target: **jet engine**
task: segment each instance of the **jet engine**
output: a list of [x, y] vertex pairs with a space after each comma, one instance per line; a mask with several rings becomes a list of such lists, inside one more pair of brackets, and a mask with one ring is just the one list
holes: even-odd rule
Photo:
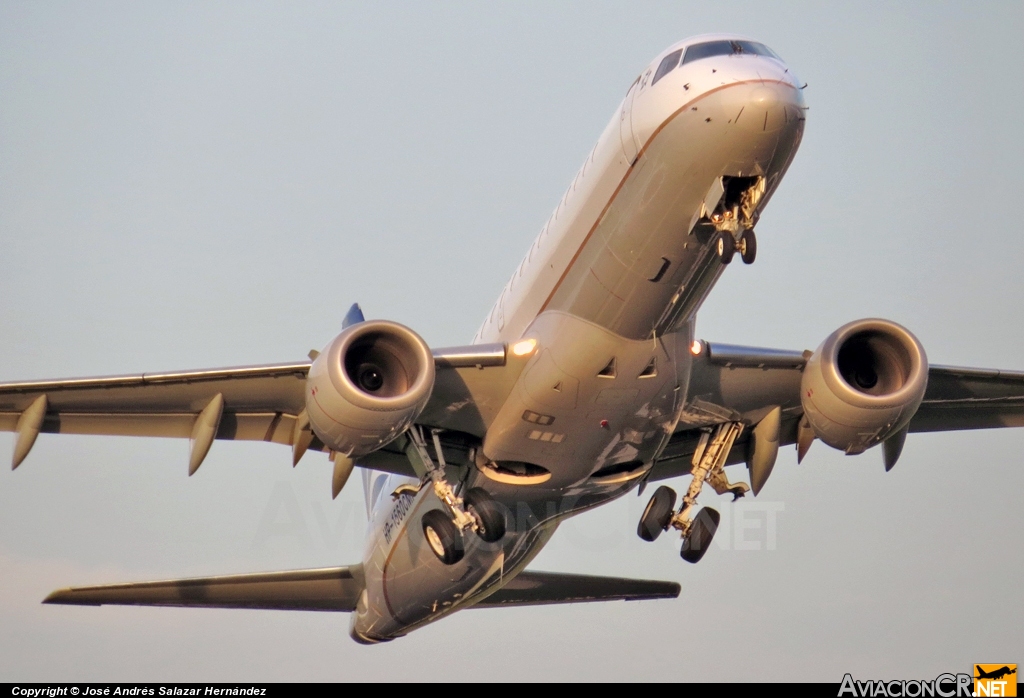
[[921, 404], [927, 384], [928, 364], [924, 349], [914, 335], [898, 324], [880, 319], [865, 319], [849, 323], [831, 334], [810, 357], [803, 372], [801, 384], [801, 401], [807, 421], [817, 437], [827, 444], [850, 454], [860, 453], [896, 434], [907, 425]]
[[377, 450], [405, 431], [424, 409], [432, 391], [435, 378], [434, 358], [424, 340], [406, 326], [386, 321], [365, 321], [350, 326], [335, 338], [313, 362], [308, 375], [306, 389], [306, 409], [312, 431], [329, 449], [355, 457]]

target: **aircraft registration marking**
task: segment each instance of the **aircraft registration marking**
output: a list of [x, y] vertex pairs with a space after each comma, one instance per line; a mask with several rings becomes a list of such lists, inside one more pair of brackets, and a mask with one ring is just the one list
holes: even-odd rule
[[403, 493], [397, 498], [396, 502], [383, 526], [383, 534], [387, 543], [390, 544], [395, 532], [400, 530], [402, 523], [406, 516], [412, 508], [413, 496], [408, 493]]

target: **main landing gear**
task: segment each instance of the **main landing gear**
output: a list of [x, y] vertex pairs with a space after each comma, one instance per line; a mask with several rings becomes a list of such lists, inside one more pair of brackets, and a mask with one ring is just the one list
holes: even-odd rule
[[412, 446], [425, 467], [434, 492], [445, 508], [427, 511], [422, 518], [423, 533], [429, 547], [443, 564], [452, 565], [461, 560], [465, 553], [464, 532], [470, 529], [486, 542], [496, 542], [504, 536], [506, 528], [504, 507], [482, 488], [471, 488], [463, 498], [459, 497], [445, 478], [445, 462], [437, 431], [431, 432], [439, 463], [435, 463], [427, 449], [423, 434], [419, 426], [413, 426], [408, 432]]
[[706, 506], [694, 515], [696, 500], [705, 482], [711, 485], [718, 494], [732, 493], [734, 500], [745, 495], [749, 488], [745, 483], [730, 483], [724, 472], [725, 462], [733, 445], [742, 432], [744, 426], [738, 422], [728, 422], [706, 431], [702, 435], [692, 460], [692, 481], [679, 509], [675, 510], [676, 492], [667, 486], [660, 486], [652, 496], [639, 522], [637, 533], [642, 540], [653, 541], [663, 532], [672, 527], [680, 531], [682, 539], [681, 558], [694, 564], [702, 558], [710, 545], [720, 521], [720, 513]]

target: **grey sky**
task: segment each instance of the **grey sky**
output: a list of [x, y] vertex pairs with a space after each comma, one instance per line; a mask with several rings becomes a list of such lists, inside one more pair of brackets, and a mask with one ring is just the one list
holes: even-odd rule
[[[699, 335], [708, 339], [804, 350], [850, 319], [876, 315], [902, 322], [919, 336], [933, 362], [1024, 369], [1023, 172], [1024, 5], [1017, 3], [637, 3], [56, 3], [0, 2], [0, 381], [298, 360], [333, 337], [349, 304], [411, 326], [435, 347], [468, 341], [642, 66], [672, 41], [707, 31], [741, 31], [769, 44], [809, 86], [807, 134], [793, 167], [760, 223], [758, 262], [731, 267], [699, 316]], [[1020, 590], [1024, 430], [912, 436], [896, 469], [885, 475], [877, 451], [850, 459], [817, 443], [801, 466], [787, 448], [760, 498], [738, 507], [721, 502], [728, 533], [698, 566], [686, 565], [670, 537], [645, 545], [633, 533], [644, 500], [633, 496], [566, 523], [533, 568], [678, 580], [684, 591], [679, 601], [464, 612], [388, 645], [368, 648], [351, 643], [342, 614], [44, 607], [38, 601], [66, 585], [358, 563], [365, 524], [357, 483], [331, 502], [327, 458], [311, 454], [293, 471], [287, 449], [266, 444], [216, 443], [199, 474], [188, 479], [186, 442], [44, 435], [17, 473], [0, 468], [0, 680], [790, 679], [927, 678], [982, 662], [1024, 661]], [[775, 550], [768, 550], [768, 514], [775, 516]]]

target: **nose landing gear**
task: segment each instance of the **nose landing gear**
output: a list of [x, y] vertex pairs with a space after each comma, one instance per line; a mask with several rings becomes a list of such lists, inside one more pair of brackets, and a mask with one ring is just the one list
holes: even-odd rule
[[717, 253], [722, 264], [729, 264], [737, 250], [745, 264], [752, 264], [756, 256], [756, 239], [753, 229], [758, 217], [758, 209], [766, 190], [766, 182], [764, 176], [723, 176], [713, 184], [706, 200], [708, 208], [702, 208], [705, 224], [710, 223], [718, 237], [715, 241]]
[[755, 261], [757, 248], [756, 236], [752, 228], [745, 228], [737, 242], [733, 232], [729, 230], [719, 230], [716, 246], [716, 250], [722, 264], [729, 264], [732, 260], [735, 252], [739, 252], [744, 263], [751, 264]]
[[724, 466], [730, 450], [743, 429], [743, 423], [729, 421], [703, 433], [692, 460], [692, 477], [690, 485], [678, 511], [674, 511], [676, 493], [668, 486], [661, 486], [655, 491], [642, 516], [638, 528], [638, 534], [643, 540], [652, 541], [670, 527], [680, 531], [682, 539], [681, 558], [694, 564], [702, 558], [710, 545], [720, 521], [720, 513], [707, 506], [694, 515], [696, 500], [702, 489], [704, 482], [708, 482], [718, 494], [731, 493], [735, 499], [743, 496], [750, 488], [744, 483], [730, 483], [724, 472]]
[[742, 259], [745, 264], [751, 264], [755, 261], [757, 248], [757, 243], [755, 234], [753, 228], [746, 228], [741, 235], [740, 241], [738, 246]]
[[408, 432], [412, 448], [426, 470], [435, 494], [445, 509], [434, 509], [425, 513], [422, 518], [423, 533], [429, 548], [443, 564], [452, 565], [461, 560], [465, 553], [464, 532], [471, 529], [484, 541], [490, 543], [496, 542], [504, 536], [506, 528], [504, 507], [482, 488], [469, 489], [464, 498], [459, 497], [445, 478], [445, 462], [437, 431], [431, 432], [439, 463], [435, 463], [429, 453], [420, 427], [414, 425]]
[[723, 266], [731, 263], [736, 249], [736, 242], [732, 233], [727, 230], [723, 230], [718, 233], [717, 246], [717, 253]]

